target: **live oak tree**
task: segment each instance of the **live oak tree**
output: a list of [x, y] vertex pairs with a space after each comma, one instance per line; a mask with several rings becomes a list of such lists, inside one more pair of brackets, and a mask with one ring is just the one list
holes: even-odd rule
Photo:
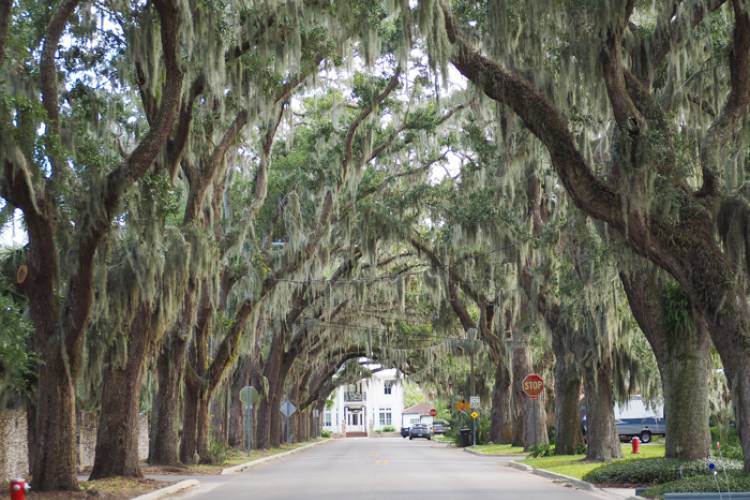
[[[620, 235], [629, 246], [671, 274], [706, 321], [708, 331], [721, 356], [731, 386], [745, 457], [745, 469], [750, 472], [750, 381], [749, 316], [745, 283], [737, 272], [737, 245], [745, 244], [736, 232], [746, 203], [737, 190], [743, 177], [737, 168], [748, 158], [742, 132], [750, 98], [750, 6], [743, 0], [727, 2], [666, 2], [653, 8], [636, 2], [597, 2], [554, 9], [540, 8], [541, 4], [511, 2], [480, 4], [474, 12], [468, 4], [458, 3], [456, 12], [445, 2], [420, 2], [428, 12], [430, 49], [438, 61], [449, 61], [466, 77], [515, 116], [542, 143], [559, 178], [576, 205]], [[699, 73], [695, 64], [680, 64], [719, 52], [712, 61], [715, 72]], [[491, 50], [484, 52], [469, 38], [471, 30], [477, 32]], [[735, 232], [721, 244], [716, 240], [720, 229], [731, 227]], [[497, 25], [478, 24], [476, 14], [485, 13]], [[692, 144], [687, 155], [678, 145]]]
[[[121, 200], [132, 185], [147, 172], [166, 143], [180, 107], [186, 62], [190, 57], [190, 50], [180, 54], [185, 28], [190, 22], [184, 5], [168, 0], [159, 0], [137, 10], [119, 9], [113, 13], [124, 25], [115, 24], [97, 36], [97, 22], [77, 0], [67, 0], [46, 8], [24, 2], [3, 2], [0, 11], [0, 62], [3, 72], [0, 126], [3, 199], [23, 213], [29, 241], [27, 260], [28, 274], [22, 283], [35, 329], [33, 345], [44, 361], [39, 368], [31, 468], [36, 490], [76, 489], [75, 422], [75, 383], [81, 368], [83, 341], [94, 301], [93, 290], [97, 252], [113, 228], [112, 222], [122, 209]], [[140, 83], [145, 90], [143, 106], [153, 110], [146, 132], [126, 122], [128, 117], [109, 112], [108, 105], [129, 98]], [[60, 51], [61, 41], [69, 26], [76, 28], [69, 43]], [[118, 138], [128, 145], [124, 156], [116, 155]], [[71, 78], [76, 69], [87, 75], [74, 82]], [[67, 65], [58, 66], [58, 50]], [[94, 55], [111, 53], [108, 61]], [[91, 40], [87, 50], [81, 48], [85, 40]], [[102, 138], [106, 147], [94, 146]]]

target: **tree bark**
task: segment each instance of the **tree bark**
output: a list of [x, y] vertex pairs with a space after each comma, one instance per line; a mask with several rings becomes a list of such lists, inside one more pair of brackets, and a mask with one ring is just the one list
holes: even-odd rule
[[210, 459], [210, 441], [209, 437], [210, 419], [210, 401], [208, 391], [202, 388], [198, 393], [196, 416], [196, 452], [201, 463], [207, 463]]
[[198, 402], [199, 396], [197, 388], [193, 384], [185, 383], [183, 386], [183, 406], [182, 433], [180, 447], [180, 458], [183, 464], [194, 464], [201, 460], [197, 453], [197, 437], [198, 415]]
[[151, 434], [149, 456], [149, 463], [154, 464], [174, 466], [180, 464], [180, 393], [188, 344], [188, 339], [182, 336], [176, 331], [172, 331], [164, 345], [157, 361], [158, 389], [152, 412]]
[[300, 434], [302, 425], [300, 424], [303, 417], [302, 411], [299, 410], [300, 406], [299, 401], [299, 386], [294, 383], [289, 392], [289, 400], [299, 409], [292, 417], [288, 419], [289, 425], [289, 434], [290, 442], [295, 443], [301, 441]]
[[512, 385], [512, 442], [513, 446], [522, 446], [526, 449], [532, 444], [527, 442], [527, 403], [528, 398], [523, 391], [522, 386], [523, 377], [533, 372], [525, 336], [520, 330], [520, 328], [514, 326], [512, 332], [513, 339], [512, 354], [512, 374], [513, 378]]
[[666, 443], [665, 456], [669, 458], [693, 459], [708, 457], [710, 446], [709, 415], [709, 383], [710, 344], [707, 340], [707, 335], [703, 334], [703, 342], [696, 343], [694, 338], [686, 338], [684, 343], [679, 341], [672, 349], [674, 357], [660, 363], [664, 397], [664, 415], [666, 426]]
[[230, 447], [241, 447], [244, 442], [244, 424], [243, 405], [239, 398], [239, 394], [242, 388], [251, 384], [252, 361], [249, 356], [242, 356], [239, 360], [234, 374], [232, 378], [232, 385], [230, 395], [230, 400], [229, 439], [228, 443]]
[[271, 446], [270, 431], [271, 433], [271, 424], [270, 401], [269, 397], [265, 397], [260, 400], [256, 414], [256, 436], [255, 440], [257, 449], [269, 449]]
[[555, 379], [554, 384], [555, 392], [556, 454], [561, 455], [574, 454], [577, 448], [583, 441], [579, 408], [582, 381], [580, 372], [573, 352], [565, 347], [571, 336], [563, 331], [553, 331], [553, 347], [555, 351]]
[[621, 452], [618, 433], [616, 428], [614, 414], [613, 375], [611, 363], [606, 358], [596, 361], [588, 361], [595, 366], [586, 366], [584, 376], [584, 383], [587, 413], [586, 418], [587, 458], [591, 460], [606, 461], [621, 457]]
[[512, 423], [510, 407], [511, 393], [511, 376], [505, 361], [496, 362], [495, 379], [495, 383], [492, 395], [492, 409], [490, 435], [490, 439], [493, 443], [502, 444], [507, 444], [512, 442]]
[[621, 272], [620, 276], [634, 316], [645, 335], [655, 355], [660, 372], [664, 399], [664, 415], [666, 426], [665, 456], [669, 458], [694, 459], [707, 457], [710, 449], [708, 380], [711, 360], [710, 355], [710, 343], [704, 322], [694, 309], [685, 304], [684, 316], [691, 319], [688, 324], [683, 325], [678, 332], [673, 332], [666, 320], [667, 314], [664, 298], [667, 282], [664, 276], [651, 264], [643, 260], [640, 266], [628, 272]]
[[65, 368], [63, 358], [56, 352], [48, 356], [42, 355], [45, 362], [41, 364], [39, 371], [39, 383], [37, 389], [36, 421], [34, 433], [36, 437], [36, 449], [34, 450], [32, 466], [34, 487], [43, 491], [50, 490], [78, 490], [77, 478], [75, 393], [69, 370]]
[[142, 477], [139, 463], [138, 448], [138, 418], [141, 388], [152, 340], [156, 335], [152, 321], [152, 314], [144, 303], [130, 327], [126, 361], [123, 366], [118, 366], [117, 353], [110, 352], [108, 365], [103, 374], [103, 385], [108, 389], [102, 392], [102, 404], [97, 433], [95, 457], [90, 479], [98, 479], [117, 476]]

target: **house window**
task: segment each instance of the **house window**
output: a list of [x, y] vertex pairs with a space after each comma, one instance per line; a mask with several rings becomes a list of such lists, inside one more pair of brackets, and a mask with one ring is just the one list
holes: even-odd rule
[[379, 424], [382, 426], [392, 425], [392, 417], [391, 408], [380, 408], [379, 417]]
[[331, 427], [332, 425], [332, 418], [331, 413], [327, 411], [326, 413], [325, 411], [325, 420], [324, 425], [327, 427]]
[[384, 394], [388, 395], [392, 394], [392, 389], [395, 383], [395, 381], [391, 380], [387, 380], [385, 381], [384, 382]]

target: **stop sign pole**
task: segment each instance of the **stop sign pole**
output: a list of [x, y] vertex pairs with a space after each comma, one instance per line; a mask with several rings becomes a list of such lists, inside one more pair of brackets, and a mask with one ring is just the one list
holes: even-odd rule
[[539, 410], [537, 401], [544, 390], [544, 382], [542, 377], [535, 373], [531, 373], [524, 378], [522, 382], [522, 388], [525, 394], [529, 397], [532, 402], [533, 408], [534, 444], [535, 445], [539, 443], [538, 428]]

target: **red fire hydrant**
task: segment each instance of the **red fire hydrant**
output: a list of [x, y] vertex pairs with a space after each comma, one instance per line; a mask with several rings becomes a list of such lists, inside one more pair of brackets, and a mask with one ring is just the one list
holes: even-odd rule
[[632, 446], [632, 454], [638, 454], [640, 449], [640, 443], [641, 443], [640, 439], [636, 436], [634, 436], [631, 442]]
[[30, 486], [24, 479], [20, 478], [19, 479], [11, 480], [9, 484], [10, 496], [11, 500], [26, 500], [26, 493], [30, 490]]

